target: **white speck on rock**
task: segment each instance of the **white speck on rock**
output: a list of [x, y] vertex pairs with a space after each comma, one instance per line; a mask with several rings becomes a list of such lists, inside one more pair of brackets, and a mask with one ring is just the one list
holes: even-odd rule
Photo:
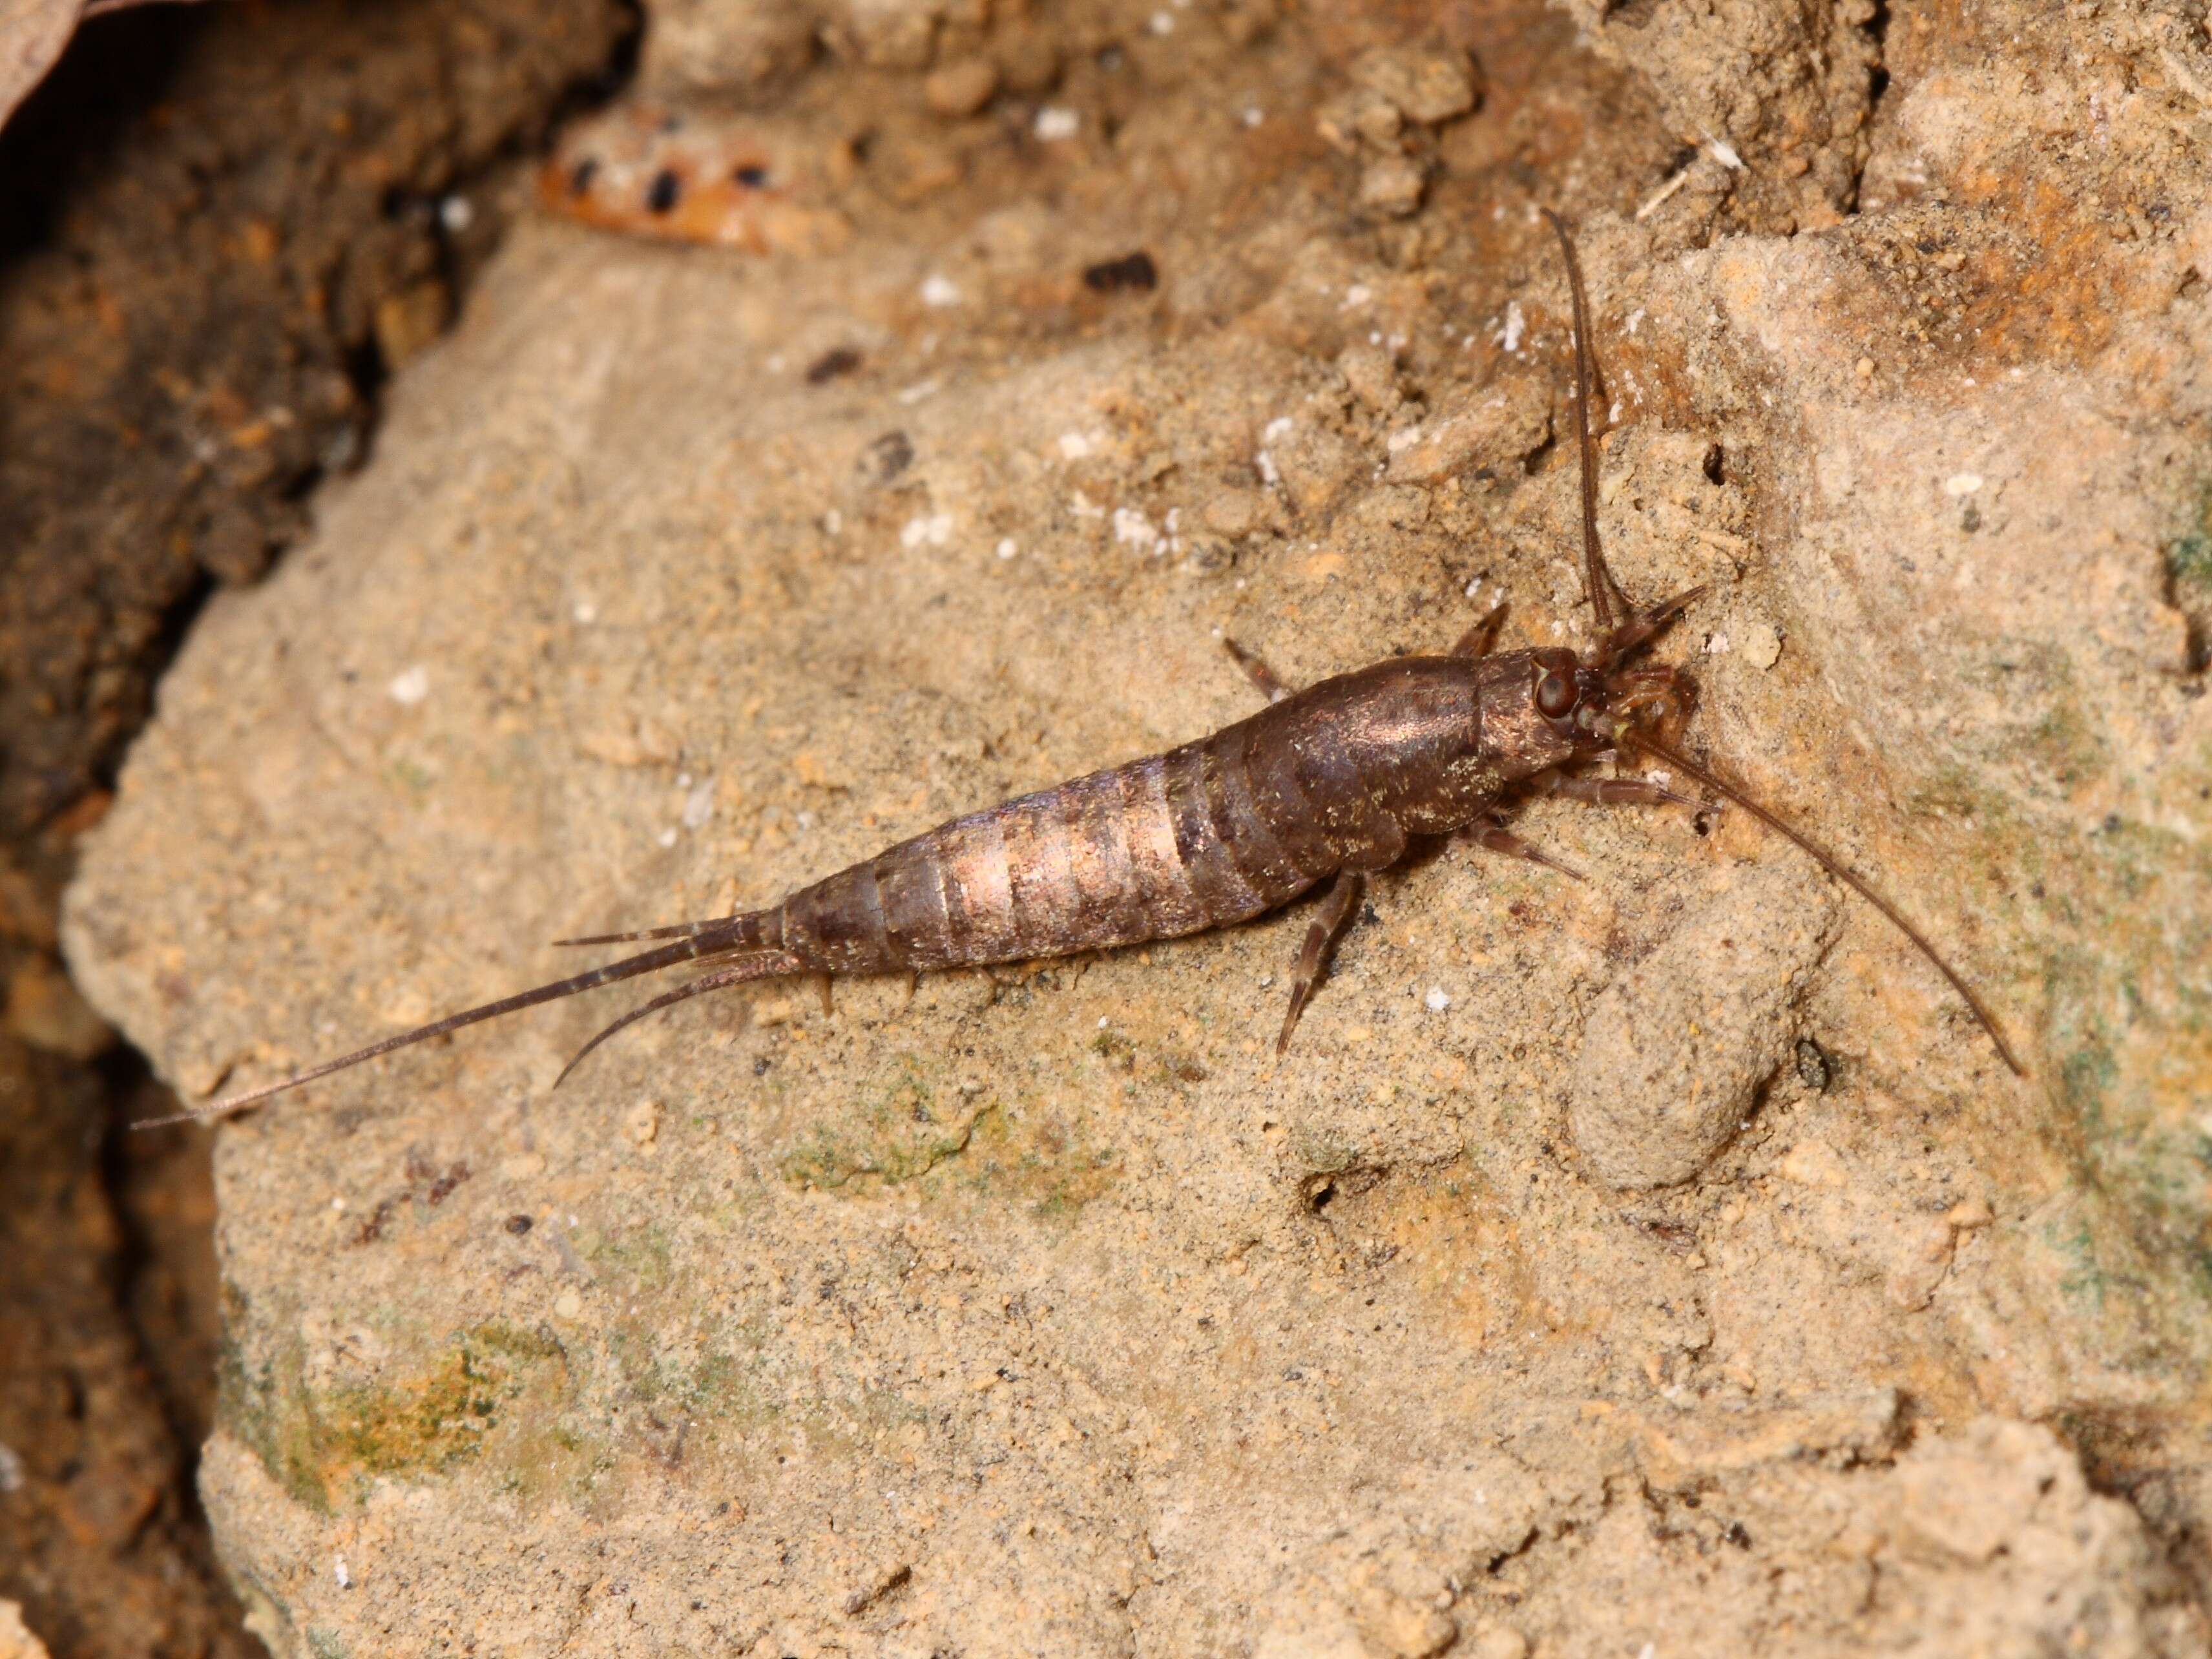
[[1972, 472], [1960, 472], [1946, 479], [1942, 486], [1945, 495], [1955, 498], [1963, 498], [1977, 493], [1983, 489], [1985, 481], [1981, 475]]
[[1241, 115], [1242, 123], [1248, 128], [1256, 128], [1265, 121], [1265, 112], [1257, 106], [1245, 107]]
[[1270, 453], [1264, 447], [1255, 454], [1255, 466], [1264, 483], [1272, 486], [1280, 483], [1281, 475]]
[[598, 614], [596, 605], [589, 599], [578, 599], [572, 607], [572, 617], [577, 624], [589, 626], [597, 620]]
[[953, 521], [950, 514], [940, 514], [930, 515], [919, 515], [908, 520], [900, 532], [902, 546], [909, 550], [923, 545], [945, 546], [952, 535]]
[[1117, 543], [1147, 549], [1152, 549], [1159, 540], [1159, 532], [1143, 513], [1133, 508], [1121, 507], [1115, 509], [1112, 517], [1113, 532]]
[[909, 386], [899, 391], [896, 395], [900, 404], [908, 406], [916, 404], [933, 395], [940, 388], [941, 381], [933, 378]]
[[343, 1589], [350, 1588], [353, 1581], [349, 1569], [344, 1557], [341, 1554], [334, 1556], [333, 1565], [333, 1578], [337, 1586]]
[[1368, 303], [1372, 299], [1372, 290], [1364, 283], [1353, 283], [1346, 289], [1340, 308], [1346, 310], [1357, 308]]
[[1074, 137], [1080, 128], [1080, 112], [1065, 107], [1048, 106], [1038, 110], [1034, 121], [1033, 131], [1039, 140], [1046, 142], [1064, 141]]
[[1157, 36], [1165, 36], [1174, 33], [1175, 19], [1170, 12], [1163, 10], [1153, 13], [1149, 21], [1150, 32]]
[[1001, 560], [1010, 560], [1017, 556], [1019, 550], [1014, 539], [1011, 538], [1001, 538], [995, 546], [995, 556]]
[[1425, 994], [1424, 1000], [1426, 1006], [1431, 1012], [1440, 1013], [1444, 1012], [1450, 1006], [1451, 1000], [1448, 993], [1441, 987], [1431, 987]]
[[704, 780], [691, 787], [685, 798], [681, 814], [681, 821], [684, 828], [696, 830], [704, 826], [710, 819], [714, 812], [714, 787], [713, 780]]
[[1291, 416], [1283, 416], [1270, 421], [1262, 431], [1261, 441], [1263, 444], [1273, 443], [1288, 435], [1294, 428], [1294, 422]]
[[1526, 319], [1516, 301], [1508, 304], [1503, 327], [1497, 338], [1506, 353], [1518, 354], [1526, 328]]
[[1058, 448], [1063, 459], [1076, 460], [1085, 459], [1091, 454], [1093, 447], [1090, 437], [1079, 432], [1069, 431], [1060, 434], [1057, 441]]
[[658, 845], [664, 848], [673, 848], [678, 837], [678, 830], [672, 827], [664, 830], [657, 835], [656, 839]]
[[21, 1490], [26, 1483], [26, 1467], [21, 1455], [9, 1446], [0, 1444], [0, 1494], [11, 1494]]
[[941, 274], [933, 273], [921, 284], [920, 295], [925, 304], [934, 308], [946, 308], [960, 305], [963, 298], [959, 289], [951, 280]]
[[423, 702], [429, 693], [429, 682], [427, 668], [418, 665], [404, 670], [388, 683], [386, 690], [389, 696], [404, 706], [412, 707]]

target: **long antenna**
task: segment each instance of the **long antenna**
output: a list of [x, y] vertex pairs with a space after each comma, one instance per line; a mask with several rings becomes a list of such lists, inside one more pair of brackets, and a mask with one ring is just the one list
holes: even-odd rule
[[[1641, 643], [1653, 629], [1649, 626], [1672, 614], [1703, 590], [1694, 589], [1632, 621], [1615, 639], [1613, 604], [1632, 610], [1603, 562], [1597, 526], [1596, 447], [1589, 417], [1592, 369], [1592, 346], [1584, 283], [1575, 248], [1562, 219], [1548, 207], [1539, 209], [1558, 238], [1569, 276], [1576, 346], [1575, 416], [1579, 444], [1586, 593], [1607, 656], [1613, 657]], [[1772, 811], [1666, 744], [1620, 719], [1608, 732], [1615, 741], [1644, 749], [1741, 806], [1812, 857], [1824, 870], [1856, 891], [1894, 926], [1938, 971], [1966, 1003], [2009, 1070], [2018, 1077], [2027, 1075], [1984, 1002], [1914, 924], [1863, 878]]]
[[1568, 272], [1575, 339], [1575, 416], [1579, 446], [1581, 502], [1585, 563], [1585, 590], [1600, 636], [1608, 635], [1614, 627], [1614, 602], [1618, 591], [1601, 557], [1597, 522], [1597, 454], [1589, 413], [1593, 376], [1592, 344], [1585, 289], [1577, 256], [1562, 219], [1547, 207], [1540, 210], [1557, 236]]
[[1738, 788], [1660, 740], [1623, 721], [1612, 734], [1618, 740], [1648, 751], [1741, 806], [1807, 853], [1830, 874], [1850, 886], [1887, 919], [1943, 976], [1970, 1009], [2010, 1072], [2023, 1078], [2027, 1072], [2007, 1042], [1988, 1006], [1912, 922], [1865, 880], [1789, 823]]

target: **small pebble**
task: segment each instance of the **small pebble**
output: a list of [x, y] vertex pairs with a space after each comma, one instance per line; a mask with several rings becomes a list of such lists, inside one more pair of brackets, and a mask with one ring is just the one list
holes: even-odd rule
[[1423, 125], [1437, 125], [1470, 112], [1476, 102], [1478, 88], [1466, 53], [1386, 46], [1364, 53], [1353, 66], [1352, 76], [1359, 85], [1387, 100], [1406, 118]]
[[921, 297], [925, 304], [934, 308], [947, 308], [961, 304], [963, 297], [958, 287], [941, 274], [933, 274], [924, 280], [920, 289]]
[[1073, 138], [1080, 129], [1080, 117], [1078, 112], [1062, 107], [1047, 106], [1039, 110], [1036, 115], [1033, 128], [1036, 137], [1043, 142], [1058, 142]]
[[1362, 208], [1392, 217], [1407, 216], [1420, 208], [1425, 180], [1421, 166], [1409, 158], [1395, 155], [1374, 161], [1363, 171], [1357, 198]]
[[974, 114], [989, 102], [1000, 87], [1000, 72], [996, 64], [986, 58], [968, 58], [944, 64], [931, 72], [924, 82], [923, 94], [926, 105], [932, 112], [945, 118], [960, 118]]
[[386, 690], [389, 697], [404, 706], [415, 706], [424, 701], [428, 695], [429, 683], [427, 669], [419, 665], [404, 670], [388, 683]]

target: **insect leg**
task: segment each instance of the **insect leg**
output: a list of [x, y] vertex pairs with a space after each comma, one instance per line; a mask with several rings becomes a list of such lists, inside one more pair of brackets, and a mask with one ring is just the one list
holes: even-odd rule
[[1650, 805], [1667, 804], [1699, 809], [1703, 803], [1646, 779], [1629, 777], [1589, 778], [1549, 770], [1533, 780], [1534, 786], [1545, 793], [1590, 805]]
[[1507, 610], [1506, 603], [1501, 601], [1467, 631], [1451, 647], [1448, 654], [1457, 657], [1478, 658], [1488, 655]]
[[1276, 702], [1291, 695], [1292, 690], [1277, 676], [1263, 659], [1243, 647], [1232, 639], [1224, 636], [1223, 642], [1224, 648], [1270, 704]]
[[1287, 1014], [1277, 1044], [1277, 1054], [1284, 1053], [1329, 957], [1335, 939], [1359, 904], [1364, 888], [1365, 874], [1348, 868], [1339, 871], [1322, 904], [1321, 912], [1310, 925], [1293, 975]]
[[1533, 862], [1578, 881], [1587, 880], [1582, 872], [1546, 854], [1499, 823], [1492, 823], [1471, 826], [1459, 832], [1453, 839], [1464, 841], [1491, 852]]

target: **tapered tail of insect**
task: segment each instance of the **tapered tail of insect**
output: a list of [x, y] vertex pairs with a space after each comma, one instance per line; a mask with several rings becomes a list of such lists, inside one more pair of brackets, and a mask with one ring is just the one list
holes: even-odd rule
[[[759, 913], [683, 926], [690, 933], [684, 940], [450, 1015], [384, 1039], [309, 1069], [197, 1109], [143, 1121], [135, 1127], [147, 1128], [179, 1121], [211, 1121], [250, 1107], [274, 1096], [399, 1049], [413, 1046], [472, 1024], [631, 978], [692, 963], [724, 957], [754, 946], [742, 959], [754, 978], [799, 971], [799, 964], [782, 953], [758, 950]], [[617, 1023], [617, 1026], [672, 999], [663, 999]], [[586, 1046], [585, 1053], [611, 1033], [603, 1032]], [[717, 978], [723, 983], [736, 983], [736, 977]]]

